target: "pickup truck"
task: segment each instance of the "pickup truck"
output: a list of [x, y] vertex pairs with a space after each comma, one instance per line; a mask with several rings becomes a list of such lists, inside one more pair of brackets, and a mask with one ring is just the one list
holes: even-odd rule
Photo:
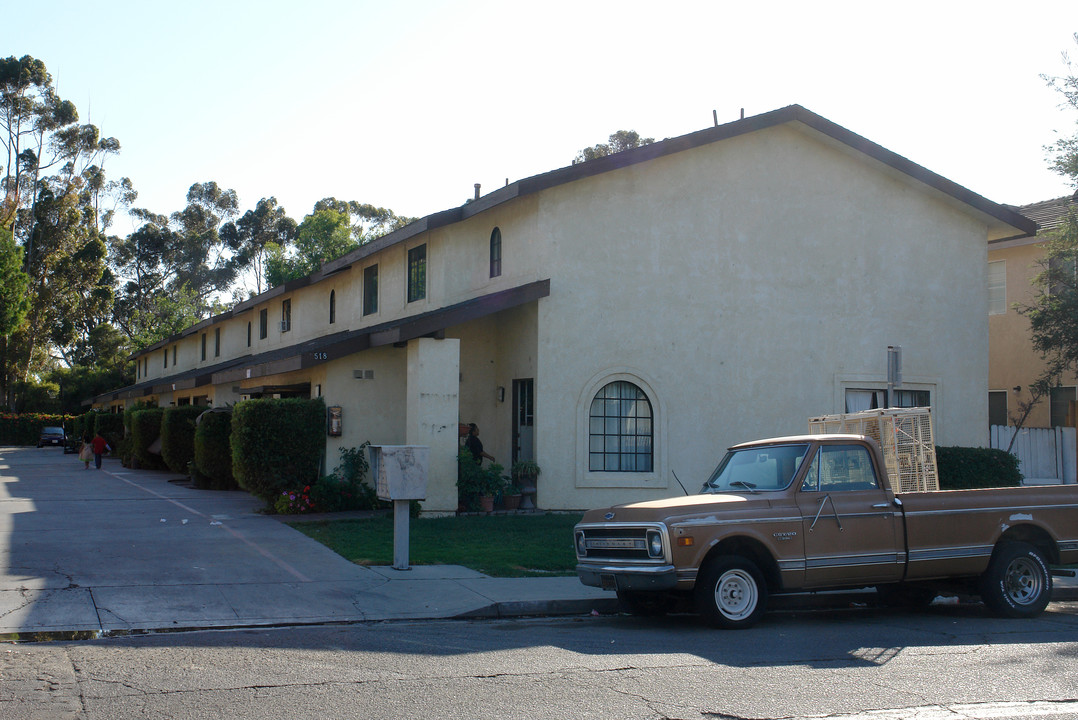
[[574, 530], [578, 574], [583, 584], [614, 591], [632, 613], [657, 614], [687, 602], [711, 625], [727, 628], [746, 628], [761, 620], [770, 594], [874, 586], [887, 602], [929, 604], [939, 589], [978, 593], [989, 610], [1007, 617], [1034, 617], [1044, 610], [1052, 593], [1052, 566], [1078, 562], [1078, 485], [895, 493], [890, 485], [880, 447], [870, 436], [843, 434], [822, 434], [761, 440], [732, 446], [698, 494], [608, 507], [587, 512]]

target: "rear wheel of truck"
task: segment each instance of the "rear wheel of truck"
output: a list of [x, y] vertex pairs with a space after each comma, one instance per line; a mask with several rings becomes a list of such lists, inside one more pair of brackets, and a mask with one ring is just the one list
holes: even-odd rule
[[1035, 546], [1022, 542], [1004, 542], [997, 545], [993, 553], [988, 567], [980, 580], [980, 594], [986, 606], [997, 615], [1014, 618], [1029, 618], [1040, 614], [1048, 604], [1052, 589], [1052, 579], [1044, 556]]
[[729, 629], [740, 629], [752, 626], [761, 619], [767, 604], [768, 590], [762, 573], [752, 561], [739, 556], [717, 556], [708, 562], [698, 578], [695, 591], [697, 609], [704, 620], [712, 626]]

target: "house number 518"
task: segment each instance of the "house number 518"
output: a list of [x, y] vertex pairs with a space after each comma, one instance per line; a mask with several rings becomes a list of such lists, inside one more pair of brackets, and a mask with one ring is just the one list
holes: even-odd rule
[[322, 352], [316, 352], [312, 354], [314, 355], [314, 360], [328, 360], [328, 353]]

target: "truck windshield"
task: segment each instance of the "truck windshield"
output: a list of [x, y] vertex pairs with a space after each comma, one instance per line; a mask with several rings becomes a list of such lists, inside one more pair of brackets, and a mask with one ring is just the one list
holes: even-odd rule
[[790, 485], [809, 449], [808, 443], [800, 444], [762, 446], [729, 451], [700, 491], [704, 493], [729, 492], [748, 492], [782, 490]]

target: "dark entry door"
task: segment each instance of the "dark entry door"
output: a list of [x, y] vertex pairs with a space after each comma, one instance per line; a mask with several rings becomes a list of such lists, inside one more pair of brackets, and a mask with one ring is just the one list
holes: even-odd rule
[[513, 379], [513, 445], [512, 462], [535, 459], [534, 446], [534, 379]]

